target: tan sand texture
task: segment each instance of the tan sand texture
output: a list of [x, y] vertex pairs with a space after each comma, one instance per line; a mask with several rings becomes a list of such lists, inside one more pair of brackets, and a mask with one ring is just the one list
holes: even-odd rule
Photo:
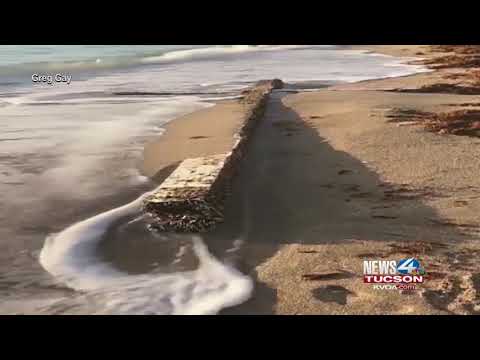
[[[480, 138], [427, 133], [423, 127], [408, 121], [392, 122], [399, 110], [440, 112], [478, 102], [478, 96], [434, 93], [409, 93], [385, 91], [404, 87], [417, 88], [443, 80], [443, 73], [433, 72], [409, 77], [372, 81], [286, 96], [281, 93], [274, 94], [267, 107], [266, 115], [256, 131], [230, 198], [226, 205], [225, 223], [205, 237], [210, 246], [218, 248], [239, 236], [246, 244], [238, 253], [237, 266], [257, 280], [255, 294], [249, 301], [224, 313], [245, 314], [480, 314], [480, 267], [477, 263], [480, 216]], [[241, 105], [231, 102], [195, 113], [171, 123], [164, 137], [146, 149], [146, 170], [151, 176], [165, 166], [186, 158], [221, 153], [232, 141], [230, 137], [238, 125], [236, 114], [240, 114]], [[418, 257], [430, 277], [419, 290], [407, 293], [374, 290], [363, 282], [362, 260], [399, 260], [406, 257]], [[431, 56], [428, 46], [381, 46], [378, 51], [391, 54]], [[203, 143], [195, 143], [191, 136], [208, 136]]]
[[143, 170], [146, 175], [153, 177], [164, 167], [175, 164], [185, 159], [212, 155], [229, 152], [235, 141], [234, 136], [242, 124], [245, 109], [245, 105], [237, 101], [227, 101], [177, 119], [165, 126], [165, 134], [146, 146], [144, 154], [144, 161]]

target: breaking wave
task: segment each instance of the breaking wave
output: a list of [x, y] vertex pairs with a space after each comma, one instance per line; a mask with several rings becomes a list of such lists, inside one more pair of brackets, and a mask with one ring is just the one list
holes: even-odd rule
[[152, 274], [130, 275], [116, 269], [111, 265], [99, 259], [97, 255], [97, 246], [110, 226], [117, 221], [141, 214], [142, 200], [151, 193], [146, 193], [128, 204], [108, 211], [73, 225], [61, 232], [47, 238], [40, 254], [40, 263], [49, 273], [72, 289], [88, 292], [97, 295], [105, 295], [100, 309], [95, 309], [94, 314], [216, 314], [222, 309], [240, 304], [250, 297], [253, 287], [252, 280], [235, 269], [223, 263], [211, 255], [200, 236], [192, 236], [193, 249], [199, 261], [197, 270], [165, 274]]
[[[74, 51], [70, 57], [57, 55], [55, 48], [50, 49], [52, 58], [47, 57], [42, 61], [30, 62], [30, 57], [26, 55], [25, 60], [17, 60], [21, 63], [11, 61], [3, 64], [0, 61], [0, 75], [6, 76], [11, 75], [27, 74], [57, 71], [70, 71], [107, 70], [145, 64], [168, 63], [183, 61], [216, 58], [236, 54], [250, 52], [287, 50], [309, 48], [315, 46], [293, 45], [218, 45], [214, 46], [203, 46], [191, 47], [184, 46], [180, 49], [174, 46], [161, 46], [141, 47], [135, 51], [136, 47], [118, 47], [117, 53], [111, 53], [106, 46], [94, 48], [95, 52], [87, 47], [84, 53]], [[329, 48], [335, 46], [319, 46]]]
[[271, 51], [299, 49], [311, 48], [313, 46], [293, 45], [280, 45], [276, 46], [264, 45], [233, 45], [231, 46], [220, 46], [182, 50], [168, 52], [159, 56], [152, 56], [143, 58], [141, 63], [162, 63], [166, 62], [205, 59], [209, 59], [232, 54], [244, 53], [248, 52]]

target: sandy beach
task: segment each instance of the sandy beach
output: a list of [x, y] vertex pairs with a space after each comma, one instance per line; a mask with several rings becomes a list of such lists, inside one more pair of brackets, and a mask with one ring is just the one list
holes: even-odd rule
[[[480, 267], [476, 258], [480, 251], [480, 47], [476, 45], [390, 45], [373, 46], [297, 45], [189, 45], [103, 46], [24, 45], [9, 49], [3, 46], [0, 70], [9, 80], [0, 84], [2, 135], [0, 238], [0, 314], [480, 314]], [[417, 258], [425, 270], [425, 281], [414, 290], [377, 288], [364, 282], [364, 260], [395, 262], [394, 274], [401, 259]], [[32, 83], [31, 71], [73, 72], [70, 85]], [[83, 66], [71, 70], [72, 60]]]
[[[424, 87], [446, 82], [463, 87], [462, 79], [450, 79], [444, 75], [464, 71], [456, 68], [402, 77], [339, 85], [313, 92], [291, 94], [279, 91], [272, 94], [264, 119], [256, 130], [244, 162], [226, 204], [225, 222], [205, 237], [208, 245], [215, 254], [225, 253], [235, 239], [241, 239], [242, 246], [228, 260], [256, 280], [255, 292], [250, 300], [239, 306], [224, 310], [224, 314], [475, 314], [480, 312], [480, 268], [474, 260], [480, 249], [477, 239], [480, 233], [480, 175], [480, 138], [427, 132], [411, 114], [422, 112], [434, 114], [463, 109], [475, 109], [478, 105], [478, 96], [423, 91]], [[146, 147], [144, 170], [151, 178], [163, 169], [188, 157], [203, 156], [225, 151], [232, 143], [233, 136], [240, 123], [241, 105], [234, 100], [188, 115], [169, 124], [164, 135]], [[421, 289], [413, 292], [377, 291], [362, 282], [363, 259], [400, 259], [408, 256], [419, 258], [430, 276]], [[354, 47], [394, 56], [431, 58], [439, 55], [427, 46], [394, 46]]]
[[[0, 84], [0, 120], [3, 125], [1, 136], [0, 194], [3, 205], [0, 212], [0, 314], [131, 314], [214, 313], [251, 295], [247, 285], [241, 293], [217, 282], [229, 285], [232, 278], [249, 283], [256, 278], [256, 268], [277, 253], [282, 227], [273, 226], [278, 219], [289, 223], [282, 212], [292, 205], [281, 199], [291, 182], [271, 178], [264, 158], [281, 159], [281, 155], [269, 151], [291, 151], [277, 146], [278, 139], [295, 138], [289, 124], [274, 124], [273, 128], [286, 133], [277, 139], [267, 124], [265, 139], [250, 139], [250, 124], [257, 124], [265, 106], [251, 108], [245, 104], [245, 91], [260, 80], [282, 78], [288, 88], [283, 92], [274, 91], [272, 107], [278, 96], [321, 89], [336, 84], [405, 75], [421, 71], [421, 67], [402, 64], [394, 57], [384, 57], [334, 45], [24, 45], [15, 46], [1, 45], [0, 71], [3, 80]], [[198, 186], [214, 176], [204, 176], [204, 170], [212, 168], [211, 160], [230, 170], [231, 160], [244, 158], [244, 146], [254, 150], [230, 191], [217, 193], [231, 194], [223, 215], [223, 204], [210, 204], [210, 220], [203, 219], [205, 204], [195, 201], [195, 210], [188, 216], [179, 211], [175, 217], [149, 218], [149, 209], [143, 208], [143, 196], [175, 177], [178, 169]], [[166, 226], [181, 226], [180, 231], [195, 228], [204, 231], [206, 225], [222, 221], [226, 221], [206, 237], [209, 255], [202, 258], [217, 265], [204, 267], [195, 252], [207, 250], [192, 235], [165, 233]], [[276, 302], [275, 297], [263, 297], [263, 308], [257, 305], [255, 295], [261, 293], [262, 285], [258, 283], [254, 298], [246, 304], [248, 313], [271, 313]], [[32, 79], [32, 73], [54, 78], [56, 73], [70, 75], [71, 82], [39, 82]], [[210, 290], [192, 293], [184, 283], [185, 276], [196, 286]], [[118, 276], [130, 286], [110, 291]], [[211, 309], [198, 308], [206, 296], [211, 298]], [[186, 159], [198, 165], [185, 171], [181, 161]], [[272, 121], [283, 116], [283, 110], [272, 110]], [[193, 212], [201, 210], [202, 216], [192, 217]], [[241, 273], [227, 266], [231, 261]], [[175, 287], [163, 286], [166, 279]], [[220, 285], [212, 290], [211, 280]], [[168, 304], [180, 300], [173, 308]]]

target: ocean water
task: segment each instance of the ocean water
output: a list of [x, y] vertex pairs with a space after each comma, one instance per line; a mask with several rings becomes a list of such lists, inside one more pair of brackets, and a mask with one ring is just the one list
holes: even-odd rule
[[[214, 104], [216, 100], [236, 97], [243, 88], [260, 79], [280, 78], [296, 89], [311, 89], [335, 83], [404, 75], [424, 70], [420, 67], [406, 65], [396, 58], [329, 45], [321, 46], [213, 45], [194, 46], [0, 46], [0, 251], [0, 313], [63, 313], [74, 307], [78, 313], [214, 313], [247, 299], [252, 289], [249, 278], [211, 255], [201, 239], [161, 239], [159, 249], [170, 255], [146, 273], [129, 274], [106, 262], [96, 251], [98, 244], [111, 225], [125, 219], [135, 222], [140, 213], [138, 205], [142, 194], [157, 186], [138, 171], [145, 143], [163, 132], [163, 125], [179, 116]], [[70, 83], [33, 83], [32, 74], [72, 76]]]

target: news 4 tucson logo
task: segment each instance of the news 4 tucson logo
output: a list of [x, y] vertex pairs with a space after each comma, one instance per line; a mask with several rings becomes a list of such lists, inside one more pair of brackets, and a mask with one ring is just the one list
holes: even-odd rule
[[422, 284], [425, 280], [426, 272], [417, 259], [413, 258], [407, 258], [399, 261], [371, 260], [364, 260], [364, 283], [373, 284], [373, 289], [384, 290], [415, 290], [417, 284]]

